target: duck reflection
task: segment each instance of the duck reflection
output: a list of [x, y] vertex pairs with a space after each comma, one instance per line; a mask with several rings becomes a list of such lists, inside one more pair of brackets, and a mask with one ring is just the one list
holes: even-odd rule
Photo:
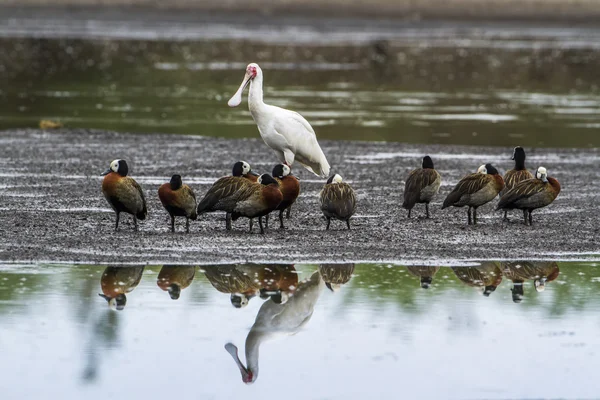
[[325, 284], [327, 288], [333, 292], [339, 291], [342, 285], [350, 281], [355, 268], [355, 263], [349, 263], [347, 264], [319, 264], [319, 271]]
[[171, 299], [175, 300], [179, 299], [182, 290], [190, 286], [195, 276], [196, 270], [195, 266], [174, 266], [164, 265], [160, 271], [157, 280], [157, 284], [163, 291], [167, 291]]
[[104, 271], [101, 277], [101, 286], [102, 292], [99, 296], [107, 300], [110, 309], [123, 310], [127, 302], [126, 293], [130, 293], [139, 284], [144, 270], [144, 266], [109, 266]]
[[238, 270], [252, 278], [255, 283], [260, 286], [259, 293], [262, 299], [270, 298], [277, 303], [285, 303], [296, 290], [298, 285], [298, 275], [296, 270], [293, 265], [280, 264], [258, 265], [248, 264], [236, 266]]
[[277, 303], [284, 303], [296, 289], [298, 284], [298, 278], [297, 273], [293, 265], [276, 265], [246, 264], [242, 265], [210, 266], [204, 268], [204, 273], [209, 281], [219, 292], [231, 294], [231, 302], [234, 307], [239, 308], [245, 307], [252, 298], [259, 295], [264, 299], [270, 298]]
[[258, 379], [259, 367], [259, 347], [263, 341], [286, 335], [293, 335], [303, 328], [312, 316], [315, 305], [325, 285], [319, 272], [315, 271], [307, 280], [300, 282], [295, 293], [287, 302], [279, 304], [271, 300], [265, 301], [261, 307], [245, 342], [246, 367], [240, 360], [238, 354], [238, 349], [233, 343], [226, 343], [225, 348], [233, 358], [241, 373], [243, 382], [250, 384]]
[[513, 301], [517, 303], [522, 301], [524, 294], [524, 289], [523, 285], [525, 280], [533, 280], [536, 292], [544, 292], [546, 284], [556, 279], [560, 273], [559, 268], [557, 263], [553, 261], [539, 261], [535, 262], [529, 261], [516, 261], [514, 262], [506, 262], [502, 263], [503, 271], [504, 275], [509, 279], [513, 281], [512, 296]]
[[415, 276], [420, 278], [420, 284], [422, 289], [428, 289], [431, 285], [435, 274], [439, 271], [440, 267], [428, 266], [406, 266], [409, 273]]
[[480, 266], [460, 267], [451, 267], [456, 276], [464, 283], [469, 286], [483, 289], [483, 295], [487, 297], [496, 290], [502, 281], [503, 278], [502, 271], [496, 263], [492, 262], [482, 262]]

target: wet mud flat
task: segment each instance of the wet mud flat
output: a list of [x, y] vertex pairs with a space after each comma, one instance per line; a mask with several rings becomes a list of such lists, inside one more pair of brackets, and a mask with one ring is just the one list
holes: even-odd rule
[[[63, 130], [51, 132], [36, 130], [0, 131], [0, 262], [39, 262], [195, 264], [250, 262], [324, 262], [365, 261], [421, 264], [489, 259], [586, 259], [600, 253], [598, 205], [600, 198], [598, 182], [599, 149], [528, 149], [527, 163], [530, 169], [543, 165], [561, 182], [562, 192], [551, 206], [534, 212], [534, 226], [523, 226], [520, 212], [512, 212], [509, 223], [502, 223], [502, 212], [494, 212], [496, 201], [478, 209], [479, 225], [466, 226], [466, 208], [440, 209], [444, 198], [461, 177], [490, 161], [502, 172], [512, 167], [512, 148], [438, 145], [408, 145], [399, 143], [339, 141], [320, 141], [334, 172], [341, 174], [356, 190], [358, 201], [357, 212], [349, 232], [340, 221], [332, 221], [332, 229], [327, 232], [318, 204], [318, 193], [325, 182], [296, 165], [293, 172], [301, 179], [301, 194], [283, 231], [278, 228], [277, 218], [272, 218], [271, 228], [262, 236], [255, 224], [254, 233], [248, 233], [247, 218], [235, 222], [233, 231], [225, 231], [224, 213], [205, 214], [191, 224], [191, 234], [184, 234], [184, 220], [177, 220], [177, 234], [169, 231], [169, 217], [158, 199], [157, 189], [175, 173], [179, 173], [200, 199], [215, 180], [230, 173], [232, 164], [239, 159], [249, 161], [257, 173], [270, 172], [278, 160], [258, 136], [254, 139], [223, 139], [189, 135], [129, 134], [89, 130]], [[114, 232], [114, 214], [101, 194], [101, 172], [116, 158], [127, 159], [131, 175], [141, 184], [148, 202], [148, 219], [140, 222], [140, 232], [133, 232], [133, 219], [122, 214], [120, 232]], [[418, 204], [410, 221], [401, 207], [404, 179], [410, 170], [420, 165], [421, 156], [430, 154], [443, 179], [440, 193], [431, 205], [432, 220], [421, 219], [425, 208]]]

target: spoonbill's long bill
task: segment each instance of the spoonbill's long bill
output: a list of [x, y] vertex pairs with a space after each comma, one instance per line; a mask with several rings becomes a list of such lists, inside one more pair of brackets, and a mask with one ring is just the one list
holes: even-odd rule
[[248, 100], [249, 110], [258, 127], [261, 136], [267, 145], [274, 150], [280, 162], [291, 167], [294, 161], [298, 161], [310, 171], [321, 177], [328, 177], [330, 169], [329, 164], [317, 141], [316, 135], [310, 124], [298, 113], [278, 107], [265, 104], [263, 100], [263, 72], [257, 64], [252, 63], [247, 66], [245, 76], [238, 90], [228, 102], [229, 107], [237, 107], [242, 102], [242, 93], [246, 86], [250, 84]]

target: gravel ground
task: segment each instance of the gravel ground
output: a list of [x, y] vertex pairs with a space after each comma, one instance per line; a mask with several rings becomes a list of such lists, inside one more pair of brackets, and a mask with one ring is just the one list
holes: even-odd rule
[[[340, 173], [355, 188], [358, 198], [357, 214], [352, 221], [353, 229], [348, 232], [340, 221], [332, 222], [332, 230], [328, 231], [318, 209], [317, 195], [324, 182], [297, 166], [295, 173], [301, 179], [302, 191], [285, 230], [271, 229], [264, 235], [247, 232], [247, 219], [237, 221], [232, 232], [225, 231], [223, 213], [206, 214], [191, 224], [191, 234], [183, 234], [184, 220], [178, 220], [176, 234], [169, 233], [169, 217], [157, 198], [157, 187], [178, 172], [200, 198], [217, 178], [230, 173], [231, 165], [240, 158], [249, 161], [256, 172], [269, 172], [277, 160], [260, 138], [229, 140], [205, 137], [156, 134], [144, 135], [82, 130], [63, 130], [51, 132], [36, 130], [0, 131], [0, 158], [0, 262], [42, 262], [196, 264], [247, 262], [324, 262], [363, 261], [438, 264], [487, 259], [581, 259], [600, 254], [598, 216], [598, 187], [600, 152], [596, 149], [529, 149], [527, 162], [530, 168], [543, 164], [562, 184], [562, 192], [551, 206], [534, 213], [534, 226], [524, 226], [515, 211], [509, 223], [501, 223], [501, 212], [493, 212], [496, 201], [479, 209], [480, 225], [466, 226], [466, 209], [439, 210], [443, 199], [460, 177], [487, 162], [492, 162], [503, 172], [511, 167], [512, 149], [488, 147], [421, 145], [407, 145], [399, 143], [321, 141], [335, 173]], [[125, 158], [130, 166], [130, 175], [142, 185], [147, 197], [149, 214], [136, 234], [130, 216], [121, 217], [121, 232], [113, 233], [114, 215], [101, 193], [101, 173], [114, 158]], [[432, 220], [414, 218], [423, 214], [423, 206], [417, 206], [410, 221], [401, 207], [404, 179], [410, 170], [420, 165], [420, 158], [425, 154], [431, 155], [443, 179], [441, 191], [432, 204]]]

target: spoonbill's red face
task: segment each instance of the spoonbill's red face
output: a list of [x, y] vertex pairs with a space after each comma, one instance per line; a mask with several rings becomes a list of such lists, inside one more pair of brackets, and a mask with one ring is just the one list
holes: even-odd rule
[[253, 383], [254, 382], [253, 378], [253, 374], [252, 371], [248, 370], [247, 369], [246, 374], [242, 374], [242, 379], [244, 383], [249, 384]]
[[247, 75], [249, 75], [251, 79], [254, 79], [256, 77], [257, 73], [257, 65], [253, 64], [251, 64], [247, 66], [247, 70], [246, 71]]
[[241, 103], [242, 99], [242, 93], [245, 88], [254, 78], [261, 73], [260, 67], [256, 63], [252, 63], [247, 66], [245, 75], [243, 80], [239, 88], [235, 94], [231, 98], [228, 102], [229, 107], [236, 107]]

